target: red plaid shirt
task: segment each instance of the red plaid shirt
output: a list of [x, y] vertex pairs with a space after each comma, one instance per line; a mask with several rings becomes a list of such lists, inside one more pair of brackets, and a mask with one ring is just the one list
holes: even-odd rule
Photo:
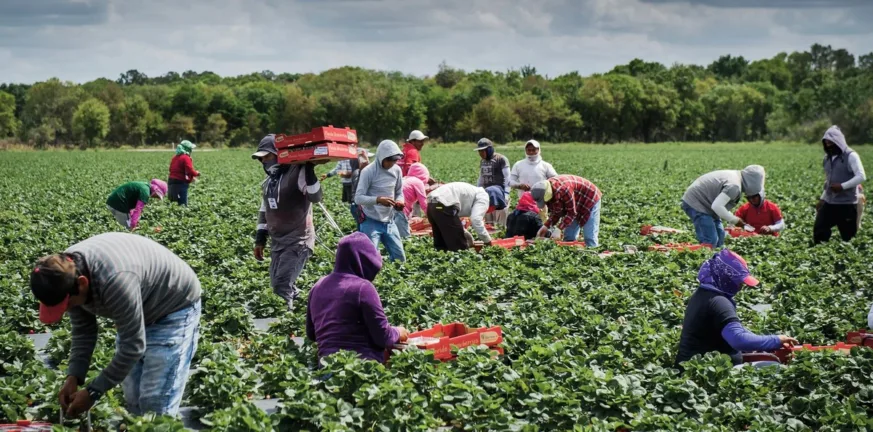
[[575, 220], [582, 226], [589, 220], [592, 208], [600, 201], [602, 195], [600, 190], [592, 183], [586, 179], [572, 175], [560, 175], [549, 179], [553, 192], [551, 201], [547, 203], [549, 218], [544, 225], [550, 228], [557, 223], [558, 228], [563, 230]]

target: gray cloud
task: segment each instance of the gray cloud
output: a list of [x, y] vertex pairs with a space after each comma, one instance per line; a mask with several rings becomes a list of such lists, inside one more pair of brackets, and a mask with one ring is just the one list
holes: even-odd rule
[[641, 0], [642, 2], [655, 4], [680, 3], [709, 6], [723, 8], [782, 8], [786, 9], [809, 8], [848, 8], [866, 6], [870, 5], [870, 0]]
[[171, 71], [210, 70], [225, 76], [269, 69], [278, 72], [316, 72], [345, 65], [400, 71], [417, 75], [434, 74], [440, 61], [468, 70], [479, 69], [504, 70], [529, 64], [552, 76], [578, 70], [582, 74], [605, 72], [636, 57], [650, 61], [706, 64], [724, 54], [742, 55], [750, 59], [770, 57], [781, 51], [802, 50], [817, 42], [847, 49], [857, 55], [870, 51], [870, 7], [847, 0], [836, 0], [830, 9], [821, 9], [815, 0], [792, 2], [790, 8], [779, 0], [761, 0], [767, 7], [724, 7], [727, 2], [712, 0], [678, 2], [667, 0], [297, 0], [99, 0], [0, 0], [0, 81], [33, 82], [54, 76], [80, 82], [102, 77], [115, 78], [127, 69], [137, 69], [153, 77]]

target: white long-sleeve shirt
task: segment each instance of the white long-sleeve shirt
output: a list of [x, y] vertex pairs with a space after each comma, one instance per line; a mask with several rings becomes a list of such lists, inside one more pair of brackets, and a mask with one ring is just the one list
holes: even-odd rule
[[459, 210], [458, 217], [470, 217], [471, 224], [479, 239], [485, 242], [490, 242], [492, 239], [485, 228], [484, 217], [487, 211], [490, 202], [488, 194], [484, 188], [461, 182], [455, 182], [442, 185], [429, 194], [427, 199], [429, 204], [434, 203], [439, 203], [445, 206], [457, 206]]
[[[847, 181], [841, 184], [843, 190], [848, 190], [857, 187], [866, 180], [866, 174], [862, 163], [859, 154], [854, 151], [848, 154], [848, 161], [851, 169], [855, 176]], [[821, 198], [823, 201], [826, 197], [827, 188], [831, 185], [826, 185], [826, 189], [822, 194]], [[839, 155], [831, 156], [832, 161], [835, 158], [839, 157]]]
[[712, 203], [711, 208], [719, 218], [724, 220], [730, 225], [735, 225], [739, 220], [739, 218], [730, 212], [725, 206], [731, 201], [731, 197], [724, 193], [720, 193]]
[[509, 187], [516, 188], [521, 185], [525, 185], [532, 186], [538, 182], [557, 176], [557, 173], [551, 164], [542, 160], [535, 164], [531, 164], [526, 158], [515, 163], [511, 170]]

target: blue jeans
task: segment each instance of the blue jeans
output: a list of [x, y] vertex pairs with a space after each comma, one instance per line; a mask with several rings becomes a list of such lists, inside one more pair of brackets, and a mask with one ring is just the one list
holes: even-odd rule
[[399, 234], [401, 238], [408, 238], [411, 234], [409, 225], [409, 221], [405, 214], [401, 211], [397, 211], [395, 214], [394, 222], [397, 227]]
[[712, 216], [706, 213], [699, 212], [683, 201], [680, 206], [686, 214], [691, 218], [694, 226], [696, 237], [699, 243], [704, 244], [709, 244], [716, 248], [720, 248], [724, 245], [725, 233], [723, 225], [720, 219]]
[[360, 226], [360, 231], [368, 236], [376, 247], [378, 249], [380, 242], [384, 244], [388, 252], [390, 261], [405, 261], [406, 259], [399, 231], [393, 220], [386, 223], [375, 220], [368, 217]]
[[196, 351], [199, 334], [199, 324], [201, 312], [201, 303], [199, 299], [192, 305], [167, 315], [145, 328], [146, 336], [146, 349], [144, 355], [135, 365], [123, 382], [122, 387], [128, 411], [136, 415], [141, 415], [147, 412], [175, 416], [178, 412], [189, 373], [190, 363]]
[[350, 205], [350, 212], [354, 221], [355, 222], [357, 227], [357, 231], [361, 231], [361, 224], [359, 220], [359, 209], [357, 205], [358, 204], [352, 203]]
[[[599, 200], [592, 209], [588, 220], [582, 228], [585, 246], [588, 247], [595, 247], [599, 246], [599, 230], [601, 203]], [[579, 235], [580, 227], [578, 221], [574, 221], [564, 229], [564, 241], [576, 241]]]
[[190, 184], [189, 183], [171, 179], [168, 183], [168, 193], [167, 193], [169, 201], [173, 202], [177, 202], [179, 205], [186, 206], [188, 205], [188, 192]]

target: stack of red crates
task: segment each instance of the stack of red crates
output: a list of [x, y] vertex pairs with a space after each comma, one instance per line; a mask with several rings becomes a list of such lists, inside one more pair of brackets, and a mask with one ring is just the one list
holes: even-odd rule
[[[471, 328], [462, 323], [452, 323], [450, 324], [437, 324], [432, 328], [408, 334], [411, 341], [417, 338], [431, 338], [439, 340], [416, 345], [420, 350], [433, 350], [434, 358], [441, 361], [449, 361], [457, 358], [452, 353], [452, 346], [461, 349], [472, 346], [485, 345], [498, 354], [504, 354], [503, 348], [499, 346], [503, 341], [501, 326], [475, 328]], [[393, 350], [388, 349], [385, 356], [387, 362]]]
[[278, 155], [278, 163], [283, 164], [299, 164], [309, 162], [326, 161], [346, 159], [352, 159], [357, 157], [357, 136], [356, 131], [348, 128], [336, 128], [332, 126], [314, 128], [311, 132], [297, 135], [291, 135], [277, 134], [275, 138]]

